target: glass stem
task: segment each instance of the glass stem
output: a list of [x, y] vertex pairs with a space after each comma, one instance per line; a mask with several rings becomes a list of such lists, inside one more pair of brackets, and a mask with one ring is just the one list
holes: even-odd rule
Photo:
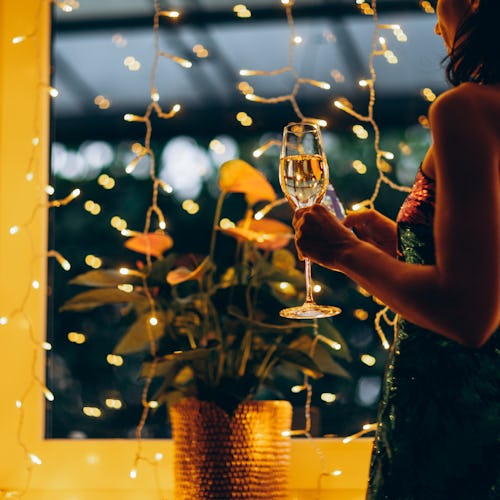
[[311, 264], [310, 259], [306, 258], [305, 257], [304, 263], [305, 267], [305, 271], [306, 293], [306, 299], [305, 303], [308, 304], [314, 304], [313, 291], [311, 273]]

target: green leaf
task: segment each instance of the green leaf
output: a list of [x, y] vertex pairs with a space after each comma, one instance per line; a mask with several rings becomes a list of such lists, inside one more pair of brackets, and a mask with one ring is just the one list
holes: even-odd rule
[[147, 279], [150, 284], [166, 284], [166, 277], [168, 273], [172, 268], [176, 259], [176, 255], [171, 252], [168, 256], [160, 260], [155, 261], [152, 265], [149, 273]]
[[166, 319], [164, 312], [157, 311], [155, 315], [158, 321], [158, 324], [154, 326], [149, 325], [149, 320], [151, 317], [151, 312], [148, 312], [140, 316], [120, 340], [114, 349], [114, 353], [119, 354], [127, 354], [149, 350], [150, 343], [149, 339], [148, 330], [149, 328], [155, 341], [165, 335]]
[[279, 249], [274, 252], [272, 258], [272, 264], [277, 267], [285, 271], [290, 271], [294, 269], [296, 265], [296, 259], [293, 253], [286, 249]]
[[227, 268], [220, 278], [219, 287], [222, 289], [227, 288], [236, 284], [237, 280], [237, 275], [236, 270], [234, 266], [230, 266], [232, 267]]
[[281, 347], [277, 351], [277, 355], [280, 360], [287, 362], [294, 365], [300, 369], [303, 373], [316, 379], [321, 378], [323, 374], [318, 366], [312, 358], [304, 352]]
[[258, 279], [261, 281], [278, 282], [286, 282], [290, 283], [299, 290], [305, 288], [305, 278], [303, 273], [295, 269], [288, 271], [286, 271], [279, 267], [273, 265], [268, 262], [263, 262], [259, 267], [259, 275]]
[[319, 319], [318, 322], [318, 334], [322, 335], [335, 342], [339, 344], [342, 347], [339, 349], [331, 349], [333, 356], [343, 359], [347, 361], [352, 361], [352, 358], [350, 352], [346, 343], [340, 332], [335, 328], [329, 319]]
[[180, 370], [181, 366], [180, 364], [174, 361], [170, 360], [160, 360], [155, 363], [151, 361], [146, 361], [142, 363], [139, 375], [140, 378], [146, 378], [150, 377], [153, 378], [157, 377], [161, 377], [165, 380], [170, 380], [171, 382], [174, 380], [177, 373]]
[[194, 378], [194, 373], [193, 369], [189, 366], [183, 366], [177, 373], [174, 380], [174, 385], [177, 387], [183, 387], [193, 382]]
[[207, 359], [211, 353], [220, 348], [218, 347], [212, 347], [210, 348], [199, 348], [183, 351], [179, 351], [163, 356], [162, 360], [189, 361]]
[[130, 293], [124, 292], [116, 288], [104, 288], [102, 289], [91, 290], [78, 294], [67, 301], [61, 306], [60, 311], [87, 311], [104, 305], [111, 304], [136, 302], [142, 304], [148, 300], [141, 294], [133, 292]]
[[347, 371], [338, 363], [332, 359], [331, 349], [327, 349], [322, 345], [318, 343], [316, 346], [313, 357], [314, 360], [322, 372], [350, 379], [351, 377]]
[[160, 404], [166, 404], [167, 407], [171, 406], [185, 398], [189, 396], [191, 391], [183, 391], [175, 389], [168, 390], [167, 388], [162, 387], [158, 390], [153, 399], [157, 400]]
[[92, 287], [105, 287], [109, 288], [124, 284], [138, 284], [142, 282], [138, 276], [124, 275], [120, 274], [119, 271], [112, 269], [107, 269], [105, 270], [94, 270], [78, 275], [69, 281], [70, 284]]

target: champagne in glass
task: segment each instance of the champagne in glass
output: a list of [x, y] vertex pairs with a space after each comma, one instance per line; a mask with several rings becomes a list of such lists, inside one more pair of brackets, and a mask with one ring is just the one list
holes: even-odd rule
[[[316, 124], [304, 122], [300, 123], [290, 123], [284, 129], [279, 171], [280, 185], [293, 210], [310, 206], [316, 203], [320, 203], [327, 189], [329, 181], [329, 170], [323, 148], [320, 130]], [[280, 316], [295, 319], [307, 319], [327, 317], [338, 314], [342, 311], [338, 307], [319, 305], [315, 303], [312, 291], [311, 268], [310, 260], [305, 258], [306, 299], [303, 305], [280, 310]]]

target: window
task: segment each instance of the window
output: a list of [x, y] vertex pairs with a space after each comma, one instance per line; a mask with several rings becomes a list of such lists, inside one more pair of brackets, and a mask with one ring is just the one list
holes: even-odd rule
[[[0, 492], [21, 491], [26, 487], [27, 463], [21, 444], [43, 461], [34, 467], [29, 489], [30, 498], [64, 499], [85, 497], [108, 499], [125, 493], [143, 498], [153, 496], [156, 489], [153, 472], [144, 462], [139, 465], [137, 480], [130, 479], [128, 474], [133, 465], [137, 444], [134, 440], [47, 440], [43, 439], [44, 404], [39, 385], [35, 382], [24, 402], [24, 419], [19, 442], [18, 435], [19, 411], [15, 403], [34, 380], [33, 374], [43, 379], [44, 368], [40, 351], [32, 373], [33, 347], [26, 321], [29, 317], [34, 341], [43, 343], [45, 328], [45, 299], [43, 293], [33, 293], [23, 308], [24, 313], [14, 315], [7, 325], [0, 325], [0, 373], [2, 377], [1, 412], [2, 445], [0, 449]], [[37, 211], [29, 230], [32, 237], [32, 247], [26, 234], [8, 235], [12, 223], [28, 221], [39, 199], [37, 190], [26, 180], [23, 166], [28, 161], [33, 137], [33, 121], [37, 116], [42, 121], [34, 127], [40, 132], [40, 160], [36, 167], [40, 176], [45, 175], [48, 140], [48, 111], [46, 101], [37, 99], [42, 83], [48, 77], [49, 3], [39, 0], [27, 0], [23, 2], [4, 2], [0, 4], [3, 37], [0, 43], [1, 86], [0, 173], [1, 284], [0, 291], [2, 316], [18, 309], [35, 272], [42, 291], [46, 283], [44, 254], [47, 217], [44, 211]], [[325, 479], [324, 489], [346, 489], [354, 499], [364, 489], [370, 444], [370, 440], [360, 440], [345, 448], [335, 439], [319, 443], [328, 466], [343, 469], [344, 474], [338, 478]], [[296, 440], [293, 447], [292, 490], [314, 490], [321, 467], [319, 458], [314, 452], [313, 442]], [[142, 453], [151, 458], [159, 450], [165, 457], [159, 467], [161, 487], [167, 491], [172, 485], [171, 460], [173, 444], [169, 441], [144, 442]], [[12, 37], [32, 31], [34, 20], [41, 26], [37, 41], [40, 53], [30, 44], [15, 46], [11, 43]], [[39, 78], [38, 68], [42, 62], [43, 78]], [[296, 497], [308, 498], [304, 492]]]

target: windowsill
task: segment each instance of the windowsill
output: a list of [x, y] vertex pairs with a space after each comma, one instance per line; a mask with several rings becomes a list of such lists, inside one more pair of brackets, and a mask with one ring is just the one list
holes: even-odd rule
[[[129, 477], [138, 443], [132, 440], [43, 440], [34, 449], [43, 459], [43, 464], [35, 468], [27, 499], [49, 498], [53, 500], [90, 498], [94, 499], [133, 498], [155, 498], [161, 492], [167, 498], [171, 498], [174, 481], [173, 470], [173, 442], [169, 440], [150, 440], [142, 442], [142, 454], [152, 459], [159, 451], [164, 457], [154, 466], [141, 461], [137, 469], [137, 476], [134, 480]], [[372, 439], [360, 439], [346, 445], [337, 439], [293, 439], [292, 444], [292, 463], [290, 471], [290, 498], [300, 500], [319, 498], [330, 498], [334, 491], [336, 499], [356, 500], [364, 498]], [[321, 478], [321, 489], [318, 488], [323, 462], [326, 472], [341, 470], [342, 475]], [[20, 485], [5, 485], [1, 488], [19, 489]], [[155, 474], [159, 482], [156, 486]], [[0, 464], [1, 468], [5, 470], [4, 464]]]

